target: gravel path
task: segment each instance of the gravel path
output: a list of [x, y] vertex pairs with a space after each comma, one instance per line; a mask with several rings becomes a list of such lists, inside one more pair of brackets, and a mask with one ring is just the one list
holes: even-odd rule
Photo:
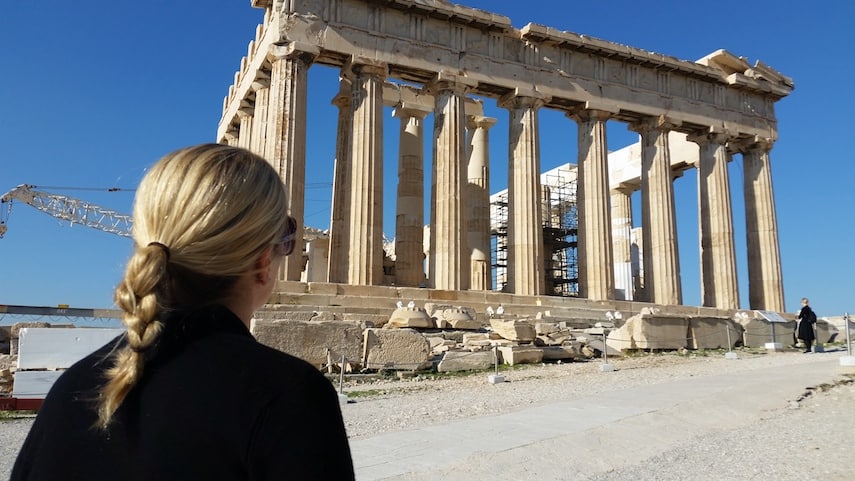
[[[712, 376], [726, 368], [732, 372], [774, 365], [782, 366], [814, 362], [842, 353], [832, 352], [805, 355], [794, 352], [768, 354], [764, 351], [738, 351], [739, 360], [726, 360], [720, 352], [705, 356], [670, 354], [655, 354], [609, 359], [616, 372], [600, 372], [600, 361], [525, 366], [501, 371], [510, 382], [502, 387], [502, 397], [486, 381], [486, 373], [455, 376], [420, 376], [407, 380], [389, 379], [346, 381], [342, 387], [352, 400], [342, 408], [349, 436], [356, 439], [383, 433], [444, 423], [452, 420], [504, 413], [530, 406], [642, 385], [650, 385], [693, 376]], [[635, 465], [582, 478], [592, 481], [669, 480], [699, 479], [712, 480], [813, 480], [834, 481], [855, 479], [855, 385], [851, 377], [840, 376], [840, 382], [831, 386], [807, 386], [800, 399], [781, 400], [781, 408], [770, 412], [757, 422], [737, 430], [701, 436], [676, 449], [664, 452]], [[15, 456], [33, 419], [0, 421], [0, 479], [7, 479]]]

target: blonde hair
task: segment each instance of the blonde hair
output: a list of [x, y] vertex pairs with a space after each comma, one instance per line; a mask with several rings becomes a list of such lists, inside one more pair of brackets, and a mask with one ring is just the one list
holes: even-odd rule
[[98, 402], [98, 426], [107, 428], [116, 410], [142, 376], [146, 351], [155, 344], [163, 327], [162, 315], [167, 311], [190, 309], [218, 303], [225, 298], [238, 278], [253, 267], [258, 257], [284, 233], [287, 221], [286, 195], [281, 179], [266, 160], [246, 150], [219, 144], [204, 144], [178, 150], [165, 156], [148, 171], [137, 190], [133, 212], [134, 251], [127, 264], [125, 274], [115, 291], [115, 303], [123, 312], [122, 321], [126, 327], [127, 344], [113, 353], [114, 364], [106, 373], [107, 382], [102, 388]]

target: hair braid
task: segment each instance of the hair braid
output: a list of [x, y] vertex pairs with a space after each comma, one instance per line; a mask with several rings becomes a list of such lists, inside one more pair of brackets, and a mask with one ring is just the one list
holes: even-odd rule
[[139, 247], [128, 263], [123, 281], [117, 288], [115, 294], [115, 302], [124, 312], [122, 320], [127, 328], [126, 336], [128, 344], [115, 354], [113, 366], [106, 372], [107, 383], [103, 387], [98, 410], [99, 426], [105, 429], [109, 424], [113, 414], [130, 391], [141, 378], [145, 360], [145, 352], [157, 341], [163, 324], [158, 320], [160, 310], [157, 299], [157, 286], [166, 273], [167, 252], [156, 246]]

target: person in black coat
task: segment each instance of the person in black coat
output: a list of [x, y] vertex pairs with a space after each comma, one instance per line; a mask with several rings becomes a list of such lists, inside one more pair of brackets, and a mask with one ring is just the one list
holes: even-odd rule
[[304, 361], [258, 343], [250, 334], [249, 326], [253, 313], [270, 298], [283, 257], [294, 251], [296, 223], [287, 213], [285, 188], [276, 172], [265, 159], [242, 149], [218, 144], [207, 144], [174, 151], [155, 164], [140, 183], [134, 206], [134, 250], [115, 292], [116, 305], [122, 310], [126, 333], [70, 367], [51, 388], [13, 466], [11, 480], [281, 480], [285, 479], [354, 480], [354, 472], [346, 433], [335, 389], [319, 370]]
[[815, 332], [814, 328], [816, 321], [816, 316], [809, 304], [809, 300], [806, 298], [802, 298], [801, 301], [802, 306], [797, 317], [796, 337], [804, 342], [805, 346], [805, 353], [810, 353], [812, 349], [812, 344], [815, 339]]

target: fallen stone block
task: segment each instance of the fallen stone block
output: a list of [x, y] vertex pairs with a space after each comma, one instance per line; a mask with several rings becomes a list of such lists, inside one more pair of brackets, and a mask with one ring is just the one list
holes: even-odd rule
[[494, 318], [489, 320], [492, 329], [503, 338], [509, 340], [527, 342], [532, 341], [536, 338], [536, 333], [532, 323], [526, 320], [512, 319], [504, 319]]
[[543, 354], [542, 361], [551, 361], [573, 359], [581, 359], [585, 357], [582, 353], [582, 344], [579, 342], [572, 342], [572, 343], [556, 346], [546, 346], [541, 348]]
[[364, 333], [364, 343], [363, 366], [370, 369], [409, 370], [414, 371], [430, 366], [431, 347], [429, 342], [422, 334], [412, 329], [366, 329]]
[[503, 346], [498, 348], [502, 362], [511, 365], [531, 363], [540, 363], [543, 359], [543, 351], [541, 348], [528, 346]]
[[[734, 347], [737, 342], [741, 340], [743, 333], [743, 327], [729, 318], [707, 317], [696, 317], [689, 320], [689, 348], [696, 349], [715, 349], [724, 348], [728, 349]], [[730, 345], [728, 345], [728, 327], [730, 330]]]
[[424, 309], [416, 307], [401, 307], [394, 310], [387, 323], [383, 326], [387, 328], [436, 328], [436, 323], [427, 313]]
[[442, 372], [452, 372], [474, 370], [484, 370], [495, 366], [495, 355], [493, 350], [476, 352], [462, 351], [447, 351], [437, 365], [437, 371]]
[[347, 362], [359, 362], [362, 354], [363, 335], [363, 323], [350, 321], [305, 321], [252, 319], [250, 330], [259, 342], [302, 359], [318, 367], [324, 366], [329, 357], [339, 363], [343, 354]]
[[609, 347], [621, 352], [627, 349], [647, 349], [674, 350], [688, 347], [689, 325], [689, 318], [682, 316], [667, 316], [656, 314], [646, 314], [642, 313], [629, 318], [625, 324], [619, 328], [611, 331], [607, 336], [607, 342]]

